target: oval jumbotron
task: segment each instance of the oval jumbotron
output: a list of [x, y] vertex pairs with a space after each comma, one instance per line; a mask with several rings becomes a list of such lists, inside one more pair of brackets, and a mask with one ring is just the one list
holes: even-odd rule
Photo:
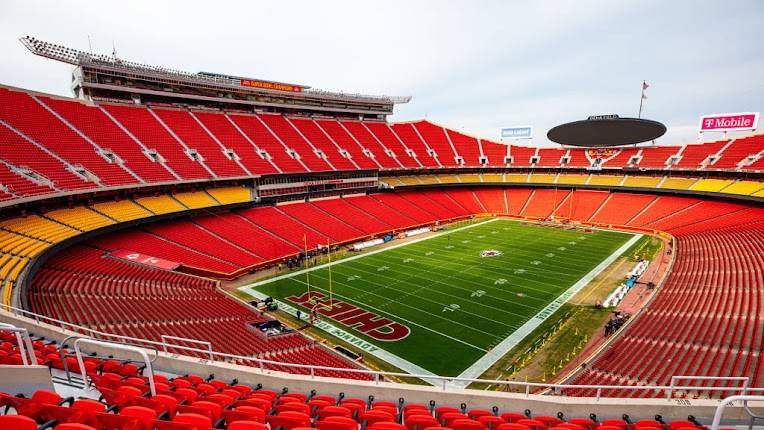
[[592, 116], [585, 120], [576, 121], [556, 126], [547, 132], [547, 137], [554, 142], [564, 145], [587, 147], [606, 147], [627, 145], [640, 143], [656, 139], [662, 136], [667, 130], [664, 124], [656, 121], [638, 118], [622, 118], [616, 115], [603, 115], [601, 116]]

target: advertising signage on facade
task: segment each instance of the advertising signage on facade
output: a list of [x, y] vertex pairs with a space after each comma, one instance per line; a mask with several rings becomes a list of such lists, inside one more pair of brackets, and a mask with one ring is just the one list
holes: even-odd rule
[[533, 131], [533, 126], [514, 126], [512, 127], [505, 127], [501, 128], [500, 135], [501, 139], [532, 139]]
[[739, 130], [753, 130], [757, 128], [759, 112], [747, 112], [743, 113], [714, 114], [700, 117], [699, 128], [699, 132], [719, 132]]

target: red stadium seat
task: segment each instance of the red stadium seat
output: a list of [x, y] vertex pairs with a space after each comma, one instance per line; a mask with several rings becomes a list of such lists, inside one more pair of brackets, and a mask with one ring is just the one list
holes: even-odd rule
[[212, 421], [209, 417], [202, 415], [190, 413], [181, 413], [173, 417], [172, 421], [177, 423], [186, 424], [190, 424], [196, 426], [197, 430], [212, 430]]
[[449, 426], [455, 430], [484, 430], [483, 424], [477, 421], [470, 419], [458, 419], [451, 422]]
[[499, 425], [506, 423], [506, 421], [500, 417], [495, 416], [491, 415], [492, 416], [481, 416], [477, 418], [477, 421], [481, 423], [487, 430], [498, 430]]
[[497, 430], [533, 430], [529, 427], [525, 425], [517, 423], [506, 423], [498, 426]]
[[338, 416], [327, 417], [327, 418], [323, 420], [316, 421], [315, 426], [320, 430], [356, 430], [358, 427], [358, 423], [351, 418]]
[[28, 417], [19, 415], [2, 415], [0, 418], [0, 428], [3, 428], [17, 430], [37, 430], [37, 423], [32, 419]]
[[366, 430], [406, 430], [406, 427], [401, 424], [394, 422], [377, 422], [369, 426], [368, 426]]
[[434, 427], [438, 425], [437, 419], [432, 416], [428, 414], [422, 415], [413, 415], [406, 417], [404, 423], [408, 430], [421, 430], [428, 427]]
[[56, 430], [98, 430], [91, 426], [85, 424], [75, 423], [65, 423], [56, 425], [53, 429]]
[[235, 421], [227, 424], [227, 430], [270, 430], [268, 426], [263, 423], [259, 422], [251, 421]]
[[392, 414], [386, 411], [380, 410], [375, 410], [371, 409], [360, 413], [358, 418], [360, 423], [366, 423], [367, 426], [375, 423], [376, 422], [392, 422], [396, 419]]
[[137, 418], [142, 424], [143, 422], [144, 429], [149, 430], [153, 427], [153, 423], [157, 416], [156, 412], [153, 410], [145, 407], [139, 406], [129, 406], [119, 411], [120, 416], [132, 417]]

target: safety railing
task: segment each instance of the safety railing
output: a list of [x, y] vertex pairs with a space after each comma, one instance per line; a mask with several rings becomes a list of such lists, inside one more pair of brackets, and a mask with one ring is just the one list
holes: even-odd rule
[[[751, 394], [764, 394], [764, 387], [748, 387], [748, 377], [738, 377], [744, 381], [744, 387], [738, 388], [711, 386], [671, 385], [577, 385], [451, 377], [380, 371], [356, 368], [343, 368], [282, 362], [201, 349], [187, 346], [178, 345], [172, 347], [185, 352], [212, 357], [202, 362], [216, 363], [246, 363], [256, 371], [266, 375], [285, 373], [274, 368], [285, 368], [296, 373], [308, 374], [309, 378], [321, 377], [321, 372], [339, 372], [356, 375], [370, 379], [377, 385], [392, 379], [417, 379], [425, 381], [446, 391], [456, 382], [467, 383], [458, 385], [483, 384], [500, 386], [506, 391], [523, 394], [527, 397], [538, 394], [567, 396], [566, 390], [595, 390], [594, 399], [599, 400], [611, 391], [626, 390], [634, 393], [655, 392], [663, 391], [667, 400], [675, 399], [675, 391], [689, 390], [711, 394], [718, 392], [737, 392]], [[121, 346], [132, 350], [147, 349], [158, 350], [165, 347], [162, 342], [138, 339], [106, 333], [51, 318], [20, 309], [12, 308], [15, 315], [21, 315], [39, 322], [43, 322], [103, 340], [99, 345], [106, 346]], [[682, 380], [695, 380], [706, 381], [731, 379], [726, 377], [699, 377], [681, 375]]]
[[669, 399], [675, 390], [697, 389], [695, 387], [678, 385], [677, 382], [682, 380], [699, 381], [712, 381], [716, 382], [725, 381], [737, 381], [742, 382], [742, 386], [736, 388], [720, 387], [734, 391], [740, 390], [742, 395], [747, 394], [748, 386], [750, 381], [750, 377], [727, 377], [705, 376], [683, 375], [676, 375], [671, 377], [671, 380], [669, 394]]
[[169, 339], [172, 340], [176, 340], [189, 343], [194, 343], [204, 345], [206, 345], [210, 360], [213, 360], [214, 354], [211, 342], [188, 338], [174, 336], [168, 335], [161, 335], [162, 345], [163, 351], [168, 354], [168, 346], [175, 348], [182, 347], [182, 345], [174, 344], [170, 344], [166, 341]]
[[717, 407], [714, 416], [711, 427], [711, 430], [718, 430], [721, 422], [722, 417], [726, 408], [732, 406], [736, 402], [741, 402], [744, 409], [751, 418], [751, 422], [748, 428], [752, 428], [756, 419], [764, 419], [764, 416], [756, 415], [750, 408], [749, 402], [764, 402], [764, 395], [737, 395], [724, 398]]
[[[59, 349], [59, 358], [62, 364], [65, 375], [67, 382], [72, 383], [71, 373], [71, 369], [69, 367], [69, 363], [66, 359], [67, 357], [76, 356], [75, 354], [67, 353], [64, 347], [70, 341], [82, 338], [82, 336], [74, 335], [66, 337], [60, 344], [63, 346]], [[99, 359], [110, 360], [114, 357], [106, 356], [102, 356], [95, 354], [90, 354], [88, 358], [95, 359]], [[153, 350], [155, 356], [151, 359], [152, 363], [157, 359], [158, 355], [158, 351], [154, 349]], [[126, 343], [122, 345], [127, 345]]]
[[145, 366], [143, 371], [148, 380], [151, 394], [156, 396], [156, 387], [153, 375], [153, 370], [152, 363], [144, 349], [112, 342], [101, 341], [87, 338], [77, 338], [74, 343], [75, 352], [83, 381], [83, 389], [89, 389], [90, 382], [87, 376], [86, 369], [84, 363], [83, 354], [80, 347], [83, 344], [110, 348], [134, 353], [140, 356]]
[[14, 333], [16, 337], [20, 354], [22, 358], [22, 363], [25, 365], [37, 365], [37, 359], [33, 347], [30, 336], [27, 329], [17, 327], [11, 324], [5, 323], [0, 323], [0, 330]]

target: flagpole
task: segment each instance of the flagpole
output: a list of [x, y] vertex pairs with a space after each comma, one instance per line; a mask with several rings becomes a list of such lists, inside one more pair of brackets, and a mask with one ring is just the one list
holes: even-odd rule
[[643, 107], [643, 102], [645, 98], [646, 81], [643, 80], [642, 88], [641, 93], [639, 110], [638, 114], [638, 118], [642, 119], [641, 118], [641, 114]]

